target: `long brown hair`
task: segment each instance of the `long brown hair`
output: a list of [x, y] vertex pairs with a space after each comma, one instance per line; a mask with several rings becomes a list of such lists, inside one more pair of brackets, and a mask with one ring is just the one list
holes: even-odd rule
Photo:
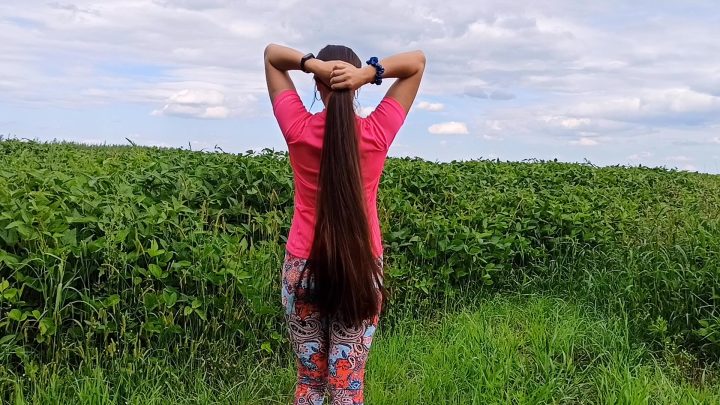
[[[387, 292], [382, 282], [382, 274], [373, 252], [365, 199], [360, 161], [358, 129], [356, 123], [352, 90], [336, 90], [331, 92], [326, 109], [326, 119], [316, 202], [316, 221], [312, 246], [308, 263], [310, 274], [314, 281], [314, 297], [319, 309], [325, 313], [338, 315], [342, 321], [358, 327], [363, 321], [378, 313], [387, 296]], [[361, 61], [352, 49], [338, 45], [328, 45], [319, 52], [317, 58], [325, 61], [340, 60], [361, 68]]]

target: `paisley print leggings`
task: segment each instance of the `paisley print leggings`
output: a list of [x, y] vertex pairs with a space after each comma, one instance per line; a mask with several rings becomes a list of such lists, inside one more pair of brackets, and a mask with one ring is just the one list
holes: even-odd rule
[[[298, 379], [295, 391], [294, 404], [322, 405], [326, 391], [330, 394], [331, 404], [363, 404], [364, 377], [366, 364], [373, 335], [377, 327], [379, 314], [367, 320], [358, 328], [347, 326], [332, 317], [322, 315], [314, 304], [304, 299], [305, 293], [313, 288], [313, 279], [307, 276], [308, 271], [303, 271], [306, 260], [286, 252], [282, 272], [282, 303], [285, 309], [285, 317], [293, 350], [296, 356]], [[382, 257], [378, 257], [377, 262], [382, 270]]]

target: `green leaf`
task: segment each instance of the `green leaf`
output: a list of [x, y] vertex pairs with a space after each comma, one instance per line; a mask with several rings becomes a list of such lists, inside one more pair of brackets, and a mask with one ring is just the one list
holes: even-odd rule
[[202, 302], [198, 299], [197, 298], [193, 300], [191, 304], [193, 309], [199, 308], [202, 304]]
[[143, 329], [151, 333], [158, 333], [162, 331], [162, 327], [159, 323], [158, 321], [149, 321], [147, 322], [143, 325]]
[[117, 305], [120, 301], [120, 299], [119, 295], [115, 294], [112, 295], [106, 298], [103, 304], [106, 308], [109, 307], [113, 307]]
[[0, 339], [0, 345], [3, 344], [5, 344], [15, 339], [17, 337], [14, 335], [7, 335], [1, 338]]
[[236, 278], [240, 280], [244, 280], [252, 278], [252, 276], [248, 273], [244, 271], [240, 271], [236, 274]]
[[56, 327], [52, 319], [45, 317], [47, 318], [42, 318], [39, 323], [39, 326], [40, 334], [44, 336], [50, 336], [54, 335], [56, 328]]
[[[0, 232], [0, 238], [6, 242], [7, 246], [12, 246], [16, 245], [19, 240], [18, 237], [18, 232], [13, 229], [8, 230], [4, 230]], [[8, 265], [12, 264], [8, 262], [3, 257], [5, 253], [0, 250], [0, 260], [5, 261]], [[17, 261], [14, 262], [17, 263]]]
[[5, 229], [11, 229], [21, 227], [19, 226], [26, 224], [24, 223], [26, 222], [17, 220], [12, 222], [5, 227]]
[[2, 293], [3, 298], [10, 300], [16, 297], [18, 290], [15, 288], [9, 288], [5, 290]]
[[159, 278], [163, 278], [163, 272], [161, 268], [158, 265], [154, 264], [150, 264], [148, 267], [149, 272], [156, 278], [161, 279]]
[[66, 221], [71, 224], [74, 223], [94, 223], [99, 221], [96, 217], [88, 216], [74, 216], [72, 217], [68, 216], [67, 218], [66, 216]]
[[76, 229], [72, 228], [70, 228], [65, 231], [60, 241], [65, 245], [73, 246], [73, 247], [77, 246], [77, 233]]
[[165, 250], [161, 249], [158, 249], [158, 244], [156, 240], [152, 240], [150, 249], [147, 250], [149, 256], [152, 257], [156, 257], [160, 255], [165, 253]]
[[117, 232], [115, 240], [118, 242], [122, 243], [125, 242], [125, 241], [127, 237], [130, 232], [130, 229], [122, 229]]
[[186, 268], [190, 267], [192, 263], [190, 261], [182, 260], [174, 263], [173, 263], [171, 267], [175, 269], [179, 269]]
[[186, 316], [192, 313], [194, 309], [189, 306], [185, 306], [183, 312], [184, 315]]
[[[3, 262], [10, 266], [14, 265], [19, 263], [19, 261], [15, 256], [8, 253], [2, 250], [0, 250], [0, 262]], [[10, 244], [9, 241], [8, 244]]]
[[14, 308], [8, 312], [8, 318], [15, 321], [21, 321], [25, 319], [23, 316], [24, 316], [23, 312], [16, 308]]
[[158, 298], [156, 294], [154, 293], [146, 293], [143, 297], [143, 302], [145, 307], [148, 311], [152, 311], [153, 310], [158, 306]]
[[165, 290], [163, 293], [163, 298], [168, 308], [170, 308], [174, 306], [174, 305], [177, 301], [177, 293]]

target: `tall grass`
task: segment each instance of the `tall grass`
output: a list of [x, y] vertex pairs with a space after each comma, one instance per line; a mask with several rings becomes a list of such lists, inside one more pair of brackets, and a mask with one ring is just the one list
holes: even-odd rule
[[[189, 352], [194, 359], [209, 358], [218, 341], [260, 361], [287, 351], [279, 299], [279, 269], [292, 212], [292, 178], [286, 154], [267, 151], [239, 155], [137, 147], [89, 147], [4, 140], [0, 146], [0, 379], [41, 369], [41, 365], [87, 365], [99, 359], [144, 359]], [[382, 181], [379, 208], [385, 244], [386, 272], [393, 299], [383, 317], [384, 327], [435, 312], [446, 302], [461, 307], [463, 302], [498, 292], [550, 292], [586, 301], [610, 314], [623, 310], [629, 315], [630, 335], [657, 352], [673, 347], [691, 351], [703, 364], [718, 360], [720, 353], [717, 285], [720, 280], [720, 177], [650, 168], [607, 167], [552, 162], [502, 163], [491, 161], [433, 163], [415, 159], [389, 159]]]
[[[629, 340], [628, 319], [620, 314], [606, 317], [583, 305], [577, 305], [558, 298], [513, 295], [476, 300], [457, 313], [451, 315], [444, 311], [421, 320], [400, 319], [393, 329], [380, 329], [373, 342], [366, 374], [366, 403], [382, 405], [439, 403], [448, 404], [533, 404], [546, 403], [569, 404], [707, 404], [720, 402], [720, 386], [714, 373], [692, 379], [683, 377], [688, 357], [659, 362], [647, 362], [647, 346]], [[295, 371], [291, 356], [275, 356], [256, 362], [233, 351], [218, 353], [203, 360], [182, 361], [182, 356], [158, 357], [139, 362], [116, 359], [103, 365], [89, 364], [77, 369], [66, 366], [51, 373], [44, 365], [36, 374], [25, 380], [17, 379], [15, 403], [132, 404], [290, 404], [295, 380]]]

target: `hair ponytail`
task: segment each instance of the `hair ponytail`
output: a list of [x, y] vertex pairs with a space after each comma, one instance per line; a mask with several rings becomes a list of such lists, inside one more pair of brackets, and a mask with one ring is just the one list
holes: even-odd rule
[[[355, 326], [379, 312], [381, 303], [386, 297], [386, 290], [382, 284], [381, 273], [373, 253], [360, 164], [359, 146], [352, 92], [348, 90], [331, 92], [326, 110], [325, 130], [321, 158], [316, 205], [316, 221], [312, 246], [307, 266], [314, 280], [315, 300], [322, 312], [339, 315], [342, 320]], [[359, 67], [360, 61], [353, 51], [346, 47], [328, 45], [318, 54], [318, 58], [325, 60], [344, 60]]]

